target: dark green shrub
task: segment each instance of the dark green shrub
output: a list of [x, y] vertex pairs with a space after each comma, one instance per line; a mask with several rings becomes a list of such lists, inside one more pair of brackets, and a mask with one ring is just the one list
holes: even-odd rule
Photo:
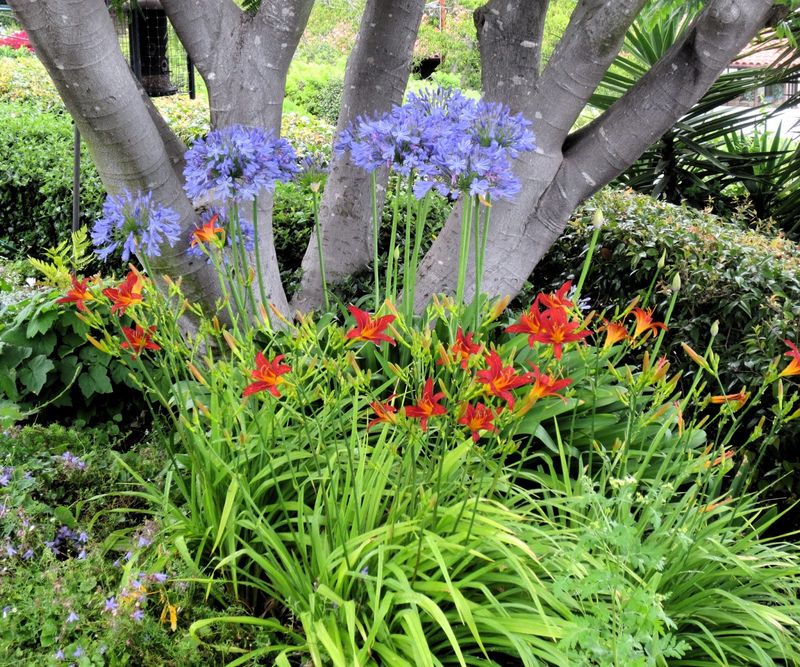
[[[10, 258], [23, 257], [65, 239], [71, 230], [73, 129], [71, 119], [67, 115], [39, 110], [31, 105], [0, 102], [0, 153], [3, 157], [0, 166], [0, 255]], [[96, 217], [101, 208], [105, 191], [85, 149], [82, 156], [81, 181], [81, 224], [88, 224]]]
[[682, 288], [670, 326], [670, 339], [705, 350], [712, 324], [719, 320], [719, 334], [715, 348], [721, 356], [720, 366], [728, 389], [753, 383], [774, 357], [786, 351], [782, 338], [797, 339], [800, 313], [800, 247], [778, 236], [746, 230], [745, 225], [734, 220], [724, 220], [691, 208], [660, 203], [647, 196], [606, 189], [578, 211], [569, 227], [535, 271], [530, 281], [538, 287], [559, 283], [565, 270], [577, 274], [584, 259], [592, 232], [591, 217], [596, 206], [602, 210], [606, 218], [592, 262], [584, 295], [590, 297], [591, 307], [600, 310], [629, 300], [656, 282], [648, 305], [663, 316], [670, 294], [665, 288], [676, 271], [682, 276]]
[[88, 327], [80, 320], [74, 307], [56, 303], [63, 293], [50, 289], [38, 289], [23, 299], [0, 310], [0, 402], [16, 405], [21, 412], [36, 413], [45, 408], [50, 416], [59, 416], [63, 420], [106, 418], [116, 415], [132, 416], [142, 412], [145, 407], [143, 399], [130, 383], [126, 366], [95, 348], [87, 339]]

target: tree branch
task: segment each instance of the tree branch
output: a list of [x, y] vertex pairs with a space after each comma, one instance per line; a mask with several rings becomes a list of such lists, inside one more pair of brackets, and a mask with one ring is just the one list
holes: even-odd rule
[[624, 171], [698, 101], [723, 71], [765, 24], [772, 12], [772, 2], [768, 0], [712, 0], [677, 43], [622, 97], [594, 122], [568, 139], [564, 152], [566, 167], [558, 181], [568, 179], [575, 205]]
[[564, 35], [558, 44], [539, 80], [534, 94], [528, 97], [522, 110], [534, 120], [537, 142], [541, 150], [552, 152], [558, 150], [581, 112], [621, 48], [627, 30], [647, 0], [580, 0]]
[[233, 48], [233, 37], [244, 16], [244, 12], [231, 0], [160, 0], [162, 7], [167, 14], [187, 52], [204, 79], [217, 67], [219, 55], [223, 56]]
[[549, 0], [517, 0], [513, 3], [506, 0], [490, 0], [486, 4], [476, 10], [473, 15], [480, 51], [482, 74], [482, 86], [485, 97], [490, 100], [507, 102], [516, 108], [515, 102], [522, 96], [530, 96], [538, 79], [544, 26]]

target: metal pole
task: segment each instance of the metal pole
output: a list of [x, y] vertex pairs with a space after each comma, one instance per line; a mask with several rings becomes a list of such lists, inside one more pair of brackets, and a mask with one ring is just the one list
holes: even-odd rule
[[188, 74], [188, 82], [189, 96], [193, 101], [196, 97], [196, 89], [195, 72], [193, 62], [191, 58], [187, 52], [187, 58], [186, 58]]
[[81, 139], [80, 132], [76, 124], [74, 130], [73, 172], [73, 190], [72, 213], [72, 232], [77, 231], [80, 225], [80, 199], [81, 177], [80, 171], [81, 159]]

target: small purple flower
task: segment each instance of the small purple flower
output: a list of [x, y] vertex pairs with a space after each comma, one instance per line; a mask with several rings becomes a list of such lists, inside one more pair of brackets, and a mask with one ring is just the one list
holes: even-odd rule
[[150, 575], [153, 581], [157, 582], [158, 583], [164, 583], [167, 581], [168, 577], [165, 573], [159, 573], [161, 572], [157, 573], [154, 573]]
[[79, 615], [73, 611], [71, 611], [66, 620], [67, 623], [77, 623], [79, 620]]
[[138, 608], [131, 614], [131, 618], [137, 622], [142, 622], [144, 618], [144, 611]]
[[63, 650], [64, 649], [59, 648], [54, 655], [54, 658], [59, 661], [61, 661], [65, 660], [65, 654]]
[[88, 465], [78, 457], [67, 451], [62, 454], [60, 458], [65, 468], [80, 471], [84, 471]]
[[33, 549], [29, 548], [24, 552], [22, 556], [23, 560], [30, 560], [34, 557], [35, 553], [34, 553]]
[[10, 482], [13, 476], [15, 468], [11, 467], [4, 467], [0, 472], [0, 486], [6, 487]]
[[149, 546], [152, 544], [152, 540], [143, 535], [142, 535], [138, 538], [137, 545], [140, 548], [144, 548]]
[[72, 657], [79, 658], [85, 655], [85, 651], [79, 646], [73, 651]]
[[126, 261], [140, 248], [149, 256], [156, 257], [160, 255], [160, 246], [166, 241], [171, 247], [180, 237], [179, 215], [171, 209], [153, 202], [153, 193], [142, 194], [125, 191], [116, 196], [109, 195], [103, 207], [103, 216], [95, 222], [91, 235], [98, 257], [103, 261], [118, 248], [122, 247], [122, 260]]
[[113, 614], [116, 612], [119, 606], [115, 598], [113, 596], [105, 601], [104, 610], [105, 612], [109, 612]]
[[11, 543], [6, 543], [5, 548], [5, 549], [7, 557], [11, 558], [15, 556], [18, 552], [17, 551]]
[[288, 182], [298, 170], [294, 150], [284, 139], [276, 138], [272, 132], [238, 125], [232, 125], [222, 129], [212, 130], [205, 139], [197, 140], [185, 155], [186, 163], [184, 173], [186, 180], [185, 189], [189, 197], [194, 200], [208, 196], [224, 203], [229, 201], [240, 202], [255, 199], [263, 190], [272, 191], [276, 182]]

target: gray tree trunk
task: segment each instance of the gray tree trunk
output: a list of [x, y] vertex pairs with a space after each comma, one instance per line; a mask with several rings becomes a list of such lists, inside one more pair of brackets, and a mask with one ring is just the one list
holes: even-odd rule
[[[517, 161], [516, 172], [522, 183], [522, 192], [515, 202], [495, 202], [492, 212], [490, 234], [485, 260], [484, 291], [491, 296], [516, 295], [542, 257], [562, 233], [575, 207], [629, 167], [640, 155], [697, 102], [727, 66], [769, 19], [773, 5], [769, 0], [711, 0], [682, 38], [640, 82], [594, 122], [572, 136], [568, 132], [621, 46], [625, 32], [644, 4], [644, 0], [621, 0], [612, 3], [601, 0], [581, 0], [566, 31], [531, 93], [524, 86], [494, 85], [494, 97], [533, 119], [538, 149]], [[454, 290], [455, 281], [453, 258], [458, 256], [459, 219], [454, 211], [421, 263], [415, 306], [419, 311], [435, 293]], [[482, 45], [482, 58], [492, 60], [494, 51], [513, 49], [514, 39], [495, 39], [492, 45]], [[533, 14], [540, 12], [539, 3], [519, 3], [507, 5], [525, 7]], [[513, 30], [514, 22], [496, 28]], [[502, 11], [492, 15], [499, 21]]]
[[[344, 84], [343, 100], [337, 127], [338, 134], [359, 116], [382, 113], [401, 103], [408, 80], [413, 49], [424, 6], [424, 0], [368, 0], [355, 45], [349, 59]], [[326, 279], [334, 285], [369, 264], [373, 256], [372, 241], [370, 176], [352, 165], [348, 156], [334, 157], [320, 207], [321, 230], [324, 252]], [[323, 303], [316, 236], [312, 235], [302, 263], [303, 275], [301, 285], [293, 304], [301, 312], [318, 307]], [[386, 171], [378, 174], [378, 209], [382, 210], [387, 176]]]

